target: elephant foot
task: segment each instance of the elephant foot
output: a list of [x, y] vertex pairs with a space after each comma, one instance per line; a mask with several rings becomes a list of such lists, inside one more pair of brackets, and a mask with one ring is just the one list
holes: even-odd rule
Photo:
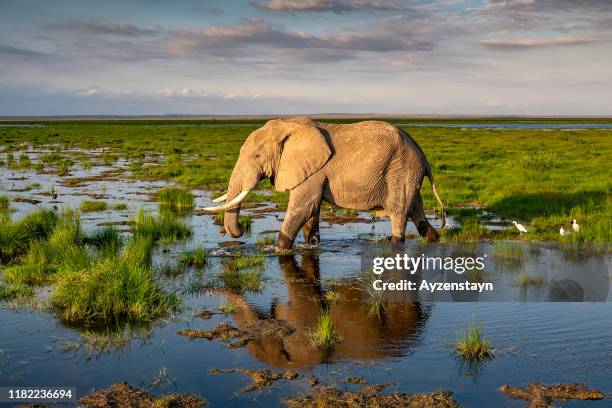
[[420, 236], [425, 237], [426, 237], [428, 242], [438, 242], [439, 240], [439, 235], [438, 233], [428, 222], [424, 221], [420, 221], [417, 227], [418, 233], [419, 231]]
[[287, 236], [281, 232], [279, 232], [278, 242], [277, 243], [277, 247], [284, 250], [287, 249], [291, 249], [293, 245], [294, 239], [292, 239]]

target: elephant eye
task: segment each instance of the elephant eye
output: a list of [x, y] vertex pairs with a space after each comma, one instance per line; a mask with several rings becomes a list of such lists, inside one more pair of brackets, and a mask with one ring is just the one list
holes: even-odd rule
[[260, 157], [259, 153], [258, 155], [257, 153], [254, 157], [257, 159], [261, 158]]

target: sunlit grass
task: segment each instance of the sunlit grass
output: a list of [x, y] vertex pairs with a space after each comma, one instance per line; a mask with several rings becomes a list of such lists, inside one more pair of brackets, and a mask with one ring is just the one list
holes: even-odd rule
[[490, 348], [491, 344], [490, 341], [484, 340], [481, 330], [481, 325], [477, 322], [472, 322], [470, 326], [460, 335], [455, 345], [457, 354], [460, 358], [468, 360], [484, 360], [492, 357], [492, 352]]
[[186, 189], [176, 188], [165, 188], [158, 193], [158, 197], [160, 208], [173, 210], [174, 211], [184, 211], [192, 209], [194, 205], [194, 197], [192, 193]]
[[85, 201], [81, 202], [80, 207], [79, 207], [82, 212], [96, 212], [105, 211], [108, 207], [107, 203], [103, 201]]
[[327, 310], [324, 310], [319, 317], [316, 326], [308, 331], [308, 338], [311, 346], [316, 349], [324, 351], [332, 351], [341, 338], [340, 334], [337, 329], [335, 324], [332, 319], [331, 313]]
[[[244, 232], [250, 232], [252, 228], [253, 220], [252, 216], [247, 214], [243, 214], [238, 217], [238, 223], [244, 230]], [[223, 211], [216, 214], [213, 218], [215, 224], [220, 225], [224, 224], [224, 213]]]
[[67, 321], [88, 323], [118, 321], [122, 320], [139, 321], [148, 321], [167, 313], [178, 306], [179, 302], [177, 295], [164, 293], [154, 279], [152, 270], [147, 264], [130, 252], [132, 245], [128, 245], [128, 249], [124, 254], [101, 259], [87, 268], [80, 270], [71, 270], [60, 273], [55, 284], [55, 290], [52, 297], [52, 303], [62, 318]]
[[[451, 241], [474, 241], [484, 239], [554, 240], [581, 243], [605, 243], [611, 241], [612, 203], [609, 198], [612, 182], [609, 158], [612, 154], [611, 129], [593, 129], [576, 131], [524, 129], [513, 130], [444, 128], [434, 127], [405, 127], [422, 148], [431, 164], [442, 198], [449, 209], [478, 207], [508, 219], [519, 219], [531, 231], [523, 237], [514, 232], [491, 232], [472, 220], [460, 219], [461, 227], [444, 234], [444, 239]], [[241, 145], [248, 135], [261, 125], [204, 127], [193, 121], [104, 121], [104, 126], [97, 126], [100, 122], [78, 122], [53, 123], [54, 131], [50, 132], [45, 128], [6, 128], [0, 135], [0, 144], [16, 151], [24, 142], [36, 146], [52, 144], [90, 148], [103, 147], [112, 151], [103, 159], [110, 163], [120, 156], [140, 158], [149, 153], [161, 153], [164, 158], [160, 163], [144, 164], [133, 167], [131, 177], [150, 180], [168, 180], [189, 188], [209, 188], [225, 191]], [[558, 232], [560, 225], [566, 224], [575, 217], [584, 228], [581, 235], [561, 237]], [[428, 184], [422, 188], [425, 209], [431, 211], [436, 204]], [[271, 192], [271, 201], [282, 207], [286, 207], [288, 193]], [[17, 157], [8, 152], [5, 162], [8, 167], [19, 166]], [[257, 188], [272, 190], [269, 182], [264, 179]], [[56, 165], [65, 158], [59, 153], [52, 161]], [[82, 138], [85, 129], [88, 137]]]
[[145, 237], [154, 242], [160, 241], [163, 242], [172, 242], [187, 239], [192, 233], [192, 229], [186, 222], [168, 213], [164, 213], [160, 214], [156, 217], [146, 212], [140, 208], [134, 220], [135, 224], [131, 227], [135, 237]]
[[0, 260], [8, 261], [27, 252], [30, 246], [33, 241], [46, 239], [52, 232], [58, 220], [57, 214], [53, 210], [45, 209], [39, 209], [29, 214], [19, 221], [6, 220], [0, 223]]
[[266, 234], [257, 238], [256, 244], [262, 246], [274, 245], [276, 242], [276, 238], [274, 235], [270, 234]]
[[180, 263], [184, 265], [193, 266], [200, 268], [204, 266], [206, 263], [207, 258], [207, 254], [205, 249], [201, 247], [198, 247], [191, 250], [185, 252], [181, 255], [180, 259]]

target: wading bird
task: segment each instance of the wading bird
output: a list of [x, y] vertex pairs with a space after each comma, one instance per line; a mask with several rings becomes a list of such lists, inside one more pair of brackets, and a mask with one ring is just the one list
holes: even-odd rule
[[573, 219], [572, 222], [572, 227], [575, 232], [579, 232], [580, 228], [579, 224], [576, 221], [576, 219]]
[[516, 221], [512, 221], [513, 225], [514, 224], [521, 234], [523, 233], [527, 233], [528, 232], [526, 228], [521, 224], [517, 223]]
[[569, 233], [562, 227], [561, 226], [559, 232], [561, 236], [565, 236]]

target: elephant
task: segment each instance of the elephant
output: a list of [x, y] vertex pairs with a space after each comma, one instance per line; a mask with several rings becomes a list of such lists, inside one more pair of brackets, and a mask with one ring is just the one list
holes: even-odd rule
[[[381, 314], [374, 313], [364, 296], [360, 281], [352, 280], [337, 281], [332, 289], [341, 299], [336, 302], [327, 302], [320, 278], [320, 265], [318, 255], [305, 252], [299, 265], [294, 255], [282, 255], [278, 257], [279, 267], [287, 287], [287, 299], [275, 298], [269, 308], [253, 305], [241, 295], [229, 292], [224, 294], [236, 307], [230, 316], [238, 329], [251, 335], [250, 341], [245, 346], [250, 354], [270, 367], [278, 369], [297, 369], [314, 366], [321, 363], [351, 359], [371, 361], [405, 355], [414, 351], [420, 340], [420, 336], [429, 316], [429, 309], [417, 302], [385, 302]], [[308, 341], [308, 332], [316, 325], [321, 313], [325, 309], [329, 311], [335, 326], [342, 338], [332, 351], [314, 350]], [[281, 328], [290, 327], [289, 331], [275, 330], [272, 321]]]
[[420, 190], [424, 177], [428, 177], [441, 212], [442, 228], [445, 224], [444, 207], [437, 190], [430, 166], [421, 148], [405, 131], [383, 121], [366, 121], [350, 124], [316, 122], [307, 117], [271, 120], [250, 134], [242, 146], [230, 178], [227, 193], [213, 201], [227, 201], [224, 205], [204, 208], [210, 212], [225, 211], [223, 230], [236, 239], [244, 233], [238, 222], [241, 201], [266, 176], [277, 191], [290, 191], [287, 211], [278, 237], [277, 246], [281, 249], [291, 249], [297, 234], [302, 228], [306, 243], [319, 243], [319, 214], [322, 201], [341, 207], [359, 210], [383, 210], [391, 217], [391, 242], [404, 242], [408, 218], [414, 222], [420, 235], [432, 242], [438, 240], [439, 235], [426, 219]]

